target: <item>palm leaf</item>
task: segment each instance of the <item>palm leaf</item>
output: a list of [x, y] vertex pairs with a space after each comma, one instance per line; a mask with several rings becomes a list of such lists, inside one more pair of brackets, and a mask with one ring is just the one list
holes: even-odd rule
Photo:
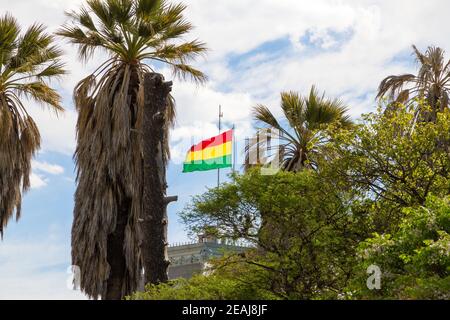
[[386, 77], [380, 84], [378, 90], [377, 99], [389, 98], [388, 110], [394, 109], [397, 102], [408, 106], [414, 104], [416, 100], [425, 99], [432, 109], [431, 113], [421, 110], [417, 110], [421, 118], [427, 121], [435, 121], [437, 112], [448, 108], [448, 104], [446, 98], [450, 89], [449, 81], [450, 77], [449, 71], [450, 65], [450, 60], [445, 64], [444, 57], [444, 52], [441, 48], [430, 46], [425, 53], [421, 53], [414, 44], [413, 47], [413, 52], [419, 65], [419, 69], [417, 75], [407, 74], [397, 76], [393, 75]]
[[[338, 99], [332, 100], [325, 98], [325, 94], [319, 96], [317, 89], [313, 86], [307, 96], [301, 96], [297, 93], [293, 92], [283, 92], [281, 95], [281, 107], [286, 121], [279, 121], [267, 107], [263, 105], [258, 105], [253, 108], [253, 116], [255, 120], [263, 124], [268, 128], [279, 130], [278, 138], [279, 144], [275, 147], [279, 150], [283, 169], [290, 171], [297, 171], [316, 163], [313, 158], [321, 155], [321, 150], [326, 145], [327, 141], [321, 130], [326, 125], [338, 122], [343, 126], [352, 126], [351, 118], [346, 114], [347, 110], [346, 106]], [[265, 139], [248, 145], [246, 152], [266, 152]], [[247, 164], [249, 158], [246, 154]], [[287, 123], [288, 127], [282, 124]]]

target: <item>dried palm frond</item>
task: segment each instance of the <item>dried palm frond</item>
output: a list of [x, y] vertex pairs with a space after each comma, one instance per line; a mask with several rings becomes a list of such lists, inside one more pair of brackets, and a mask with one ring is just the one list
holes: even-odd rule
[[[145, 66], [132, 67], [122, 63], [113, 63], [109, 71], [102, 75], [97, 84], [94, 77], [89, 77], [80, 83], [74, 93], [79, 113], [77, 125], [77, 146], [75, 157], [78, 172], [77, 179], [78, 185], [75, 196], [74, 222], [72, 233], [72, 251], [73, 263], [88, 272], [82, 272], [81, 285], [91, 297], [105, 296], [106, 282], [109, 276], [108, 249], [108, 237], [118, 229], [117, 224], [121, 218], [126, 222], [122, 229], [124, 239], [123, 252], [126, 262], [126, 267], [122, 290], [124, 295], [136, 290], [136, 286], [139, 280], [141, 267], [138, 235], [136, 231], [138, 219], [142, 213], [142, 190], [143, 154], [140, 134], [143, 108], [142, 75], [147, 71]], [[87, 85], [95, 95], [89, 95], [90, 90], [86, 90]]]

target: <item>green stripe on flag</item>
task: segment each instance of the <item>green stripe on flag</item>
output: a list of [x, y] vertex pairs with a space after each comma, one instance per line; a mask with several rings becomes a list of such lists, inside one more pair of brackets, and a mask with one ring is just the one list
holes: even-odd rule
[[224, 168], [232, 167], [232, 156], [230, 155], [226, 155], [226, 156], [199, 161], [193, 161], [188, 163], [184, 163], [183, 171], [184, 173], [197, 171], [205, 171]]

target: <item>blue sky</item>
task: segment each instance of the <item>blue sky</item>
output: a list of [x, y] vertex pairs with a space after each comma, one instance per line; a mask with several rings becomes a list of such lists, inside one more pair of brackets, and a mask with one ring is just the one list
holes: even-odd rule
[[[313, 83], [332, 97], [339, 97], [349, 105], [352, 116], [356, 118], [362, 113], [373, 110], [375, 89], [382, 78], [388, 75], [414, 71], [415, 65], [410, 46], [414, 43], [421, 49], [433, 44], [450, 49], [450, 40], [442, 31], [450, 5], [447, 1], [380, 1], [372, 0], [348, 1], [320, 0], [316, 1], [276, 0], [194, 0], [188, 2], [187, 18], [197, 27], [191, 37], [197, 37], [208, 44], [210, 51], [206, 59], [198, 61], [196, 65], [208, 74], [210, 81], [203, 87], [174, 80], [174, 94], [177, 101], [178, 119], [171, 136], [172, 161], [168, 171], [169, 195], [179, 195], [179, 201], [169, 206], [169, 242], [187, 241], [187, 234], [176, 216], [193, 195], [200, 194], [216, 184], [216, 172], [182, 174], [181, 163], [191, 143], [217, 134], [217, 109], [219, 104], [223, 106], [225, 127], [235, 124], [237, 129], [238, 150], [242, 150], [244, 138], [252, 134], [251, 107], [257, 103], [265, 103], [278, 113], [279, 93], [284, 90], [295, 90], [305, 94]], [[33, 164], [33, 189], [24, 197], [22, 217], [19, 222], [11, 221], [0, 244], [0, 298], [19, 298], [70, 299], [85, 298], [79, 293], [66, 289], [67, 269], [70, 264], [70, 236], [75, 180], [72, 156], [75, 145], [74, 129], [76, 117], [70, 93], [75, 84], [92, 70], [104, 57], [97, 55], [91, 63], [82, 66], [77, 62], [75, 50], [66, 44], [61, 43], [67, 54], [67, 65], [72, 73], [57, 85], [64, 97], [67, 112], [58, 119], [30, 101], [28, 105], [39, 126], [43, 137], [42, 149]], [[0, 1], [1, 12], [10, 11], [25, 26], [36, 20], [43, 21], [52, 31], [64, 21], [63, 11], [78, 7], [82, 0], [17, 0], [13, 2]], [[170, 79], [169, 71], [163, 68], [159, 70]], [[227, 170], [223, 170], [222, 180], [226, 179]], [[422, 16], [434, 16], [429, 22]]]

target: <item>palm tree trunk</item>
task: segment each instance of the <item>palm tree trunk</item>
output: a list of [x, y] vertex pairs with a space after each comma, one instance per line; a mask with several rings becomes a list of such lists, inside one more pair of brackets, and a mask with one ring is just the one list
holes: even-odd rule
[[145, 283], [157, 284], [168, 280], [168, 270], [169, 263], [167, 251], [167, 205], [172, 201], [176, 201], [177, 197], [166, 197], [166, 159], [164, 150], [165, 142], [165, 134], [168, 124], [165, 116], [168, 98], [172, 86], [172, 82], [165, 82], [162, 75], [153, 73], [145, 74], [144, 83], [144, 110], [143, 133], [144, 169], [143, 202], [143, 211], [145, 216], [141, 218], [142, 243], [141, 248], [145, 273]]
[[126, 200], [121, 204], [117, 219], [116, 230], [108, 236], [107, 255], [108, 264], [110, 265], [110, 275], [107, 281], [106, 288], [106, 293], [104, 294], [105, 300], [120, 300], [124, 298], [124, 279], [126, 275], [126, 260], [124, 253], [124, 248], [125, 230], [127, 223], [128, 216], [130, 208], [130, 200]]

